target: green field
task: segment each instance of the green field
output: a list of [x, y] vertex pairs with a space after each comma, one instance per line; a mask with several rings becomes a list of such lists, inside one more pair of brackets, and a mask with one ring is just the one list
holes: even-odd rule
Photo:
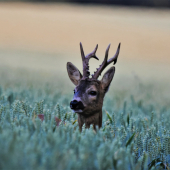
[[[170, 109], [170, 85], [169, 74], [170, 52], [169, 48], [170, 38], [170, 12], [161, 10], [136, 9], [117, 7], [74, 6], [60, 4], [56, 5], [26, 4], [0, 4], [0, 22], [2, 26], [0, 33], [0, 170], [56, 170], [107, 170], [127, 170], [170, 169], [170, 125], [169, 121]], [[103, 108], [103, 124], [100, 130], [94, 131], [92, 127], [88, 129], [83, 128], [80, 134], [76, 115], [71, 111], [69, 104], [72, 99], [74, 86], [69, 79], [66, 70], [66, 62], [71, 61], [82, 71], [82, 67], [79, 49], [79, 41], [82, 41], [86, 53], [90, 52], [98, 42], [99, 48], [96, 55], [100, 58], [100, 62], [90, 61], [90, 70], [94, 71], [102, 60], [107, 45], [111, 42], [112, 44], [109, 56], [113, 56], [119, 42], [122, 42], [119, 59], [116, 65], [116, 73], [108, 93], [105, 98]], [[40, 114], [44, 114], [44, 120], [40, 120]]]
[[[92, 128], [83, 130], [80, 134], [77, 121], [77, 115], [72, 113], [69, 107], [69, 103], [73, 94], [66, 85], [67, 81], [58, 78], [58, 83], [52, 80], [56, 77], [51, 77], [45, 73], [29, 72], [22, 70], [17, 70], [13, 69], [6, 71], [5, 68], [1, 72], [0, 105], [0, 169], [8, 170], [12, 169], [89, 169], [147, 169], [155, 165], [160, 168], [169, 167], [170, 143], [169, 118], [170, 107], [169, 96], [166, 94], [167, 90], [166, 86], [159, 87], [152, 83], [148, 83], [144, 84], [138, 80], [132, 81], [129, 87], [122, 85], [119, 88], [115, 86], [113, 81], [112, 86], [105, 99], [103, 110], [103, 124], [101, 129], [96, 132]], [[38, 117], [39, 114], [44, 114], [44, 121], [41, 121]], [[58, 124], [55, 120], [56, 117], [62, 120]]]
[[[8, 170], [11, 169], [53, 169], [110, 169], [145, 169], [157, 167], [157, 169], [164, 169], [169, 167], [170, 155], [170, 126], [169, 121], [170, 105], [170, 101], [167, 84], [156, 81], [142, 81], [137, 77], [126, 79], [113, 80], [110, 90], [106, 95], [103, 108], [103, 124], [101, 129], [96, 132], [92, 128], [88, 129], [83, 128], [82, 133], [79, 132], [77, 120], [77, 115], [73, 113], [69, 107], [73, 94], [73, 86], [69, 80], [66, 73], [49, 74], [46, 70], [32, 70], [1, 67], [0, 77], [1, 82], [0, 91], [0, 169]], [[39, 114], [44, 114], [44, 120], [40, 121]], [[56, 117], [62, 120], [55, 122]]]

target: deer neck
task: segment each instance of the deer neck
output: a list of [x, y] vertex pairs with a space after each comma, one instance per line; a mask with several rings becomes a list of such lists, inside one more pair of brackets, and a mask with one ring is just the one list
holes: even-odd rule
[[82, 129], [82, 127], [85, 123], [85, 127], [88, 128], [89, 128], [92, 123], [94, 129], [96, 129], [96, 125], [97, 126], [100, 128], [102, 125], [102, 110], [96, 113], [91, 116], [86, 117], [80, 114], [78, 114], [78, 122], [80, 130], [81, 131]]

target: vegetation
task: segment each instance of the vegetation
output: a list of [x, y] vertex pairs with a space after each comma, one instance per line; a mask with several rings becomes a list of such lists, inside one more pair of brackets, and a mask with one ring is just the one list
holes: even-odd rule
[[[17, 78], [13, 78], [1, 71], [0, 106], [0, 169], [4, 170], [15, 169], [58, 169], [62, 170], [73, 169], [130, 169], [142, 170], [151, 169], [170, 169], [170, 126], [168, 118], [170, 110], [170, 106], [164, 98], [157, 95], [157, 98], [153, 98], [152, 90], [157, 93], [156, 84], [138, 84], [138, 89], [133, 88], [137, 95], [142, 95], [141, 99], [135, 99], [138, 97], [132, 95], [130, 89], [121, 88], [120, 90], [113, 86], [116, 90], [113, 95], [112, 86], [106, 98], [103, 109], [103, 124], [101, 129], [95, 132], [92, 127], [88, 129], [83, 128], [82, 133], [79, 132], [77, 120], [77, 115], [72, 112], [69, 107], [69, 102], [71, 99], [71, 92], [64, 92], [63, 87], [57, 88], [49, 83], [42, 87], [42, 83], [43, 79], [36, 82], [24, 79], [24, 71], [20, 77], [19, 73]], [[67, 79], [59, 83], [65, 84]], [[156, 99], [160, 97], [162, 103]]]
[[[169, 139], [170, 135], [169, 121], [170, 105], [170, 97], [169, 93], [170, 83], [168, 73], [170, 72], [169, 61], [169, 47], [170, 41], [169, 32], [170, 18], [169, 11], [125, 8], [90, 7], [63, 5], [57, 5], [19, 4], [10, 4], [2, 3], [1, 6], [0, 58], [0, 170], [51, 169], [67, 170], [68, 169], [116, 169], [120, 170], [133, 169], [169, 169], [170, 143]], [[116, 67], [116, 73], [108, 93], [106, 95], [103, 107], [103, 124], [101, 129], [95, 132], [92, 128], [88, 129], [83, 128], [82, 134], [79, 131], [77, 121], [77, 115], [70, 110], [69, 105], [73, 95], [73, 86], [67, 75], [65, 65], [67, 61], [72, 61], [79, 69], [83, 69], [78, 44], [82, 40], [86, 53], [90, 52], [98, 42], [100, 48], [97, 54], [103, 62], [104, 52], [108, 43], [112, 43], [113, 54], [111, 51], [109, 57], [113, 55], [118, 42], [122, 42], [122, 49], [118, 63]], [[93, 64], [93, 59], [90, 68], [93, 72], [98, 65]]]

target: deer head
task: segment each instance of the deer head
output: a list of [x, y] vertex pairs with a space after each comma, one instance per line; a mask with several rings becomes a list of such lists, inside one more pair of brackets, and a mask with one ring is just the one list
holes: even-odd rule
[[95, 130], [96, 125], [100, 128], [102, 125], [102, 109], [104, 97], [109, 88], [111, 82], [113, 78], [115, 71], [115, 67], [113, 66], [109, 69], [106, 72], [101, 80], [98, 80], [98, 78], [101, 74], [104, 69], [111, 63], [112, 63], [116, 64], [119, 53], [120, 47], [120, 42], [119, 44], [116, 53], [112, 58], [108, 60], [108, 56], [110, 45], [107, 48], [105, 53], [105, 57], [103, 62], [98, 69], [94, 73], [91, 78], [89, 78], [90, 74], [89, 69], [89, 62], [90, 58], [94, 58], [98, 60], [99, 60], [97, 56], [96, 57], [96, 53], [98, 46], [97, 44], [95, 48], [90, 54], [89, 54], [85, 56], [82, 45], [80, 42], [80, 48], [83, 65], [83, 76], [81, 73], [74, 65], [70, 62], [67, 63], [67, 68], [68, 74], [70, 79], [76, 87], [75, 86], [74, 92], [74, 96], [71, 102], [70, 103], [70, 107], [74, 112], [78, 114], [78, 121], [80, 130], [81, 130], [84, 123], [85, 123], [86, 128], [89, 128], [92, 123]]

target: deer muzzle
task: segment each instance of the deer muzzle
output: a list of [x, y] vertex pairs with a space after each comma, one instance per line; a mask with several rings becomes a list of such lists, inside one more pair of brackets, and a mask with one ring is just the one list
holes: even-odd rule
[[77, 111], [83, 110], [85, 108], [82, 102], [80, 101], [74, 100], [70, 102], [70, 108], [76, 112]]

